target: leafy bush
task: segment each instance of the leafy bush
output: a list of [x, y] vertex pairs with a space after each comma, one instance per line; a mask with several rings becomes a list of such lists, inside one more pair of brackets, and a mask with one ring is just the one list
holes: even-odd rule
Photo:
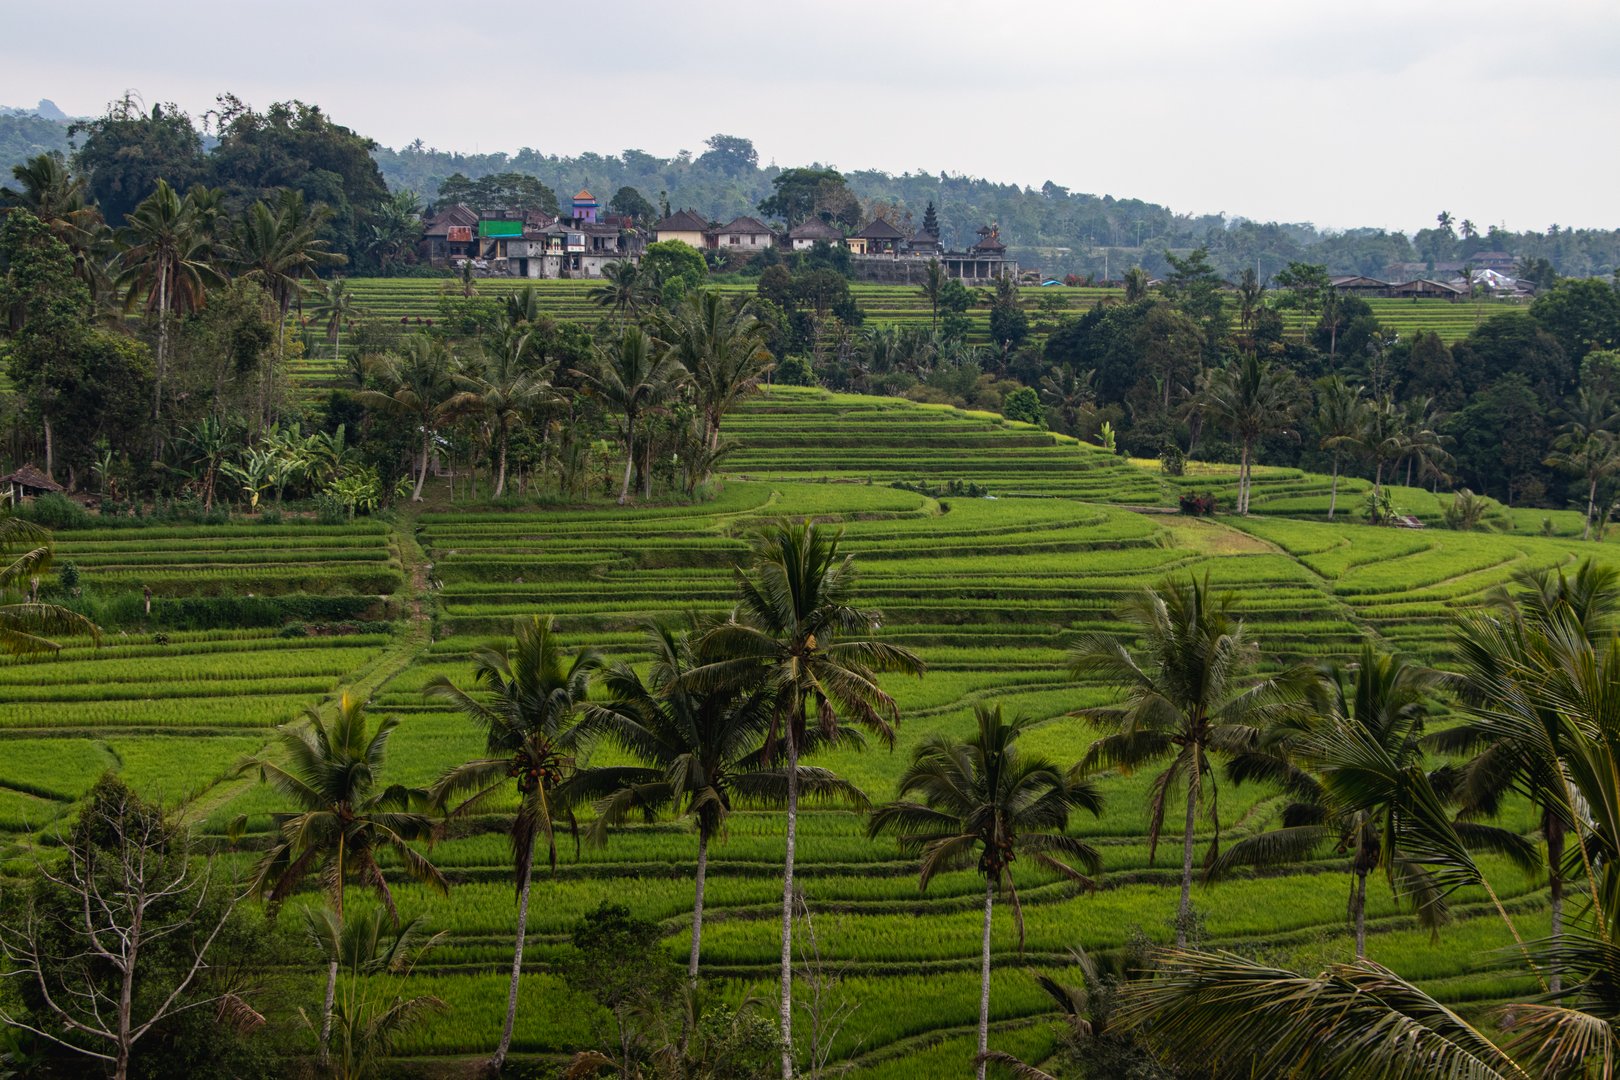
[[783, 385], [808, 387], [817, 385], [817, 381], [809, 359], [801, 356], [790, 355], [778, 362], [774, 375], [774, 381]]
[[1040, 425], [1044, 417], [1038, 394], [1031, 387], [1021, 387], [1007, 395], [1004, 400], [1002, 412], [1007, 419]]
[[1215, 513], [1218, 505], [1214, 494], [1185, 492], [1179, 496], [1180, 513], [1192, 516], [1208, 516]]
[[1178, 477], [1185, 475], [1186, 461], [1186, 456], [1177, 443], [1167, 440], [1162, 446], [1159, 455], [1161, 470], [1164, 475]]
[[30, 506], [25, 506], [19, 513], [20, 517], [53, 531], [89, 527], [93, 522], [92, 515], [79, 504], [59, 493], [49, 493], [37, 497]]

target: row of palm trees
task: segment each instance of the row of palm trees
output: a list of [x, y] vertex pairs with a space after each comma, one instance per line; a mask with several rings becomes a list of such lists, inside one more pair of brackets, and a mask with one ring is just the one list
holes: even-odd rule
[[[274, 204], [256, 200], [233, 219], [227, 214], [223, 191], [199, 186], [183, 194], [163, 180], [130, 212], [124, 225], [115, 231], [104, 224], [82, 177], [71, 174], [59, 156], [44, 153], [13, 169], [16, 186], [0, 189], [0, 203], [35, 214], [65, 244], [73, 256], [75, 273], [86, 283], [94, 299], [122, 302], [124, 312], [139, 310], [157, 326], [152, 413], [156, 446], [161, 446], [162, 416], [173, 320], [206, 307], [209, 291], [230, 280], [247, 280], [262, 286], [278, 317], [277, 364], [285, 358], [285, 319], [319, 271], [344, 262], [320, 235], [331, 212], [323, 206], [310, 206], [299, 191], [283, 190]], [[270, 371], [260, 392], [259, 411], [267, 418], [274, 372]]]
[[[1617, 934], [1620, 930], [1620, 711], [1620, 648], [1616, 648], [1620, 593], [1614, 572], [1585, 564], [1574, 573], [1552, 572], [1523, 576], [1516, 592], [1460, 619], [1456, 632], [1457, 672], [1448, 679], [1462, 701], [1463, 723], [1418, 739], [1429, 748], [1470, 755], [1464, 764], [1431, 775], [1431, 789], [1464, 809], [1449, 838], [1439, 820], [1424, 824], [1424, 805], [1415, 798], [1390, 804], [1361, 843], [1386, 844], [1389, 829], [1426, 832], [1420, 862], [1442, 886], [1459, 872], [1469, 824], [1513, 794], [1529, 800], [1539, 816], [1553, 911], [1550, 938], [1521, 948], [1523, 961], [1545, 993], [1491, 1012], [1491, 1028], [1479, 1028], [1391, 970], [1361, 957], [1308, 976], [1227, 952], [1172, 950], [1159, 956], [1156, 977], [1137, 982], [1125, 991], [1124, 1022], [1171, 1057], [1215, 1072], [1313, 1077], [1611, 1077], [1620, 1058]], [[1289, 760], [1321, 762], [1333, 806], [1378, 781], [1367, 746], [1380, 738], [1376, 726], [1303, 740]], [[1386, 871], [1400, 881], [1414, 850], [1396, 836], [1397, 856], [1383, 856]], [[1564, 907], [1572, 887], [1583, 895], [1573, 923]], [[1411, 745], [1410, 725], [1397, 723], [1400, 745]], [[1415, 763], [1400, 771], [1415, 779]]]
[[[942, 871], [975, 868], [986, 880], [979, 1028], [980, 1073], [987, 1050], [991, 916], [997, 893], [1010, 895], [1021, 937], [1022, 915], [1011, 867], [1020, 856], [1084, 887], [1100, 864], [1096, 850], [1067, 831], [1074, 813], [1102, 811], [1094, 773], [1165, 762], [1151, 786], [1150, 839], [1156, 847], [1175, 792], [1186, 792], [1176, 946], [1187, 943], [1198, 819], [1205, 810], [1219, 831], [1215, 770], [1221, 758], [1232, 783], [1275, 782], [1291, 797], [1280, 827], [1210, 853], [1205, 874], [1303, 859], [1329, 848], [1348, 858], [1356, 958], [1364, 957], [1366, 878], [1379, 869], [1428, 924], [1445, 918], [1447, 895], [1468, 884], [1491, 889], [1472, 852], [1502, 852], [1530, 870], [1538, 853], [1523, 837], [1483, 823], [1508, 791], [1528, 792], [1541, 808], [1559, 930], [1566, 863], [1561, 840], [1585, 813], [1544, 752], [1552, 713], [1526, 709], [1511, 666], [1570, 625], [1607, 626], [1620, 602], [1615, 576], [1587, 565], [1572, 578], [1549, 572], [1524, 579], [1535, 601], [1507, 602], [1462, 624], [1462, 673], [1448, 676], [1365, 648], [1357, 665], [1257, 674], [1258, 651], [1228, 597], [1215, 595], [1206, 580], [1170, 581], [1130, 603], [1131, 636], [1085, 635], [1071, 649], [1073, 674], [1099, 677], [1122, 692], [1120, 703], [1083, 713], [1109, 730], [1067, 769], [1017, 747], [1029, 722], [980, 708], [970, 738], [929, 737], [915, 749], [894, 802], [871, 811], [870, 836], [893, 835], [920, 863], [920, 889]], [[423, 792], [381, 787], [377, 775], [392, 720], [367, 733], [355, 702], [345, 699], [336, 720], [283, 733], [288, 764], [252, 762], [304, 808], [279, 822], [279, 840], [261, 864], [260, 887], [275, 902], [315, 872], [323, 872], [339, 912], [344, 881], [361, 880], [390, 900], [373, 855], [383, 846], [400, 848], [407, 874], [442, 888], [445, 878], [407, 842], [429, 837], [440, 814], [454, 821], [516, 791], [510, 828], [518, 920], [505, 1021], [494, 1061], [503, 1063], [511, 1043], [537, 848], [555, 865], [557, 830], [574, 828], [578, 808], [595, 807], [586, 836], [598, 844], [627, 819], [672, 813], [694, 819], [698, 845], [688, 977], [697, 979], [710, 845], [736, 808], [785, 808], [781, 992], [784, 1077], [792, 1076], [792, 942], [797, 808], [803, 798], [864, 808], [867, 796], [834, 773], [800, 764], [803, 755], [874, 736], [891, 744], [898, 712], [877, 681], [879, 673], [921, 673], [918, 658], [873, 636], [881, 620], [853, 600], [854, 570], [834, 531], [799, 522], [762, 531], [731, 613], [648, 630], [648, 670], [605, 663], [591, 650], [567, 654], [550, 619], [520, 621], [511, 645], [476, 650], [470, 685], [439, 677], [425, 692], [467, 715], [485, 734], [485, 754], [449, 770]], [[1595, 901], [1610, 913], [1620, 909], [1620, 874], [1584, 845]], [[1469, 724], [1431, 735], [1423, 727], [1441, 690], [1455, 690], [1467, 704]], [[1426, 772], [1425, 750], [1476, 751], [1465, 766]], [[588, 767], [585, 750], [601, 743], [626, 751], [634, 764]]]

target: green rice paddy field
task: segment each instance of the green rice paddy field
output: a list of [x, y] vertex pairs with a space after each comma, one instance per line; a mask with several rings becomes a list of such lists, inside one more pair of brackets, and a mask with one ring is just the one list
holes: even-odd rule
[[[1484, 300], [1452, 303], [1448, 301], [1373, 298], [1368, 301], [1382, 326], [1406, 336], [1423, 329], [1437, 333], [1449, 343], [1464, 337], [1490, 316], [1516, 308], [1509, 302]], [[356, 278], [347, 279], [364, 322], [397, 324], [404, 319], [412, 326], [438, 316], [440, 298], [446, 288], [459, 295], [460, 283], [444, 279]], [[492, 278], [477, 281], [478, 296], [501, 297], [531, 284], [537, 291], [543, 311], [560, 321], [595, 323], [604, 313], [588, 296], [595, 283], [585, 280], [531, 280]], [[871, 326], [927, 327], [932, 319], [928, 302], [917, 286], [856, 284], [851, 287]], [[1096, 287], [1027, 287], [1020, 293], [1039, 334], [1043, 327], [1040, 304], [1053, 298], [1061, 301], [1065, 313], [1078, 313], [1103, 300], [1121, 298], [1121, 290]], [[290, 364], [294, 375], [317, 385], [342, 378], [342, 366], [319, 334], [305, 356]], [[970, 343], [988, 344], [988, 308], [980, 305], [971, 310]], [[1303, 315], [1298, 310], [1281, 311], [1289, 334], [1299, 334]], [[725, 293], [752, 294], [752, 284], [723, 284], [714, 287]]]
[[[1388, 529], [1326, 521], [1327, 478], [1284, 469], [1260, 469], [1251, 519], [1194, 520], [1166, 513], [1179, 490], [1150, 468], [998, 418], [888, 400], [779, 389], [745, 404], [725, 425], [743, 446], [719, 495], [706, 504], [420, 514], [394, 527], [291, 525], [63, 532], [58, 547], [85, 575], [151, 584], [158, 603], [226, 603], [222, 582], [259, 596], [343, 602], [360, 615], [289, 638], [276, 628], [114, 635], [98, 650], [75, 646], [54, 660], [0, 663], [0, 859], [17, 866], [32, 835], [47, 831], [104, 768], [118, 769], [135, 786], [179, 804], [212, 835], [246, 814], [250, 844], [263, 838], [278, 799], [231, 766], [267, 743], [270, 730], [351, 686], [403, 721], [392, 745], [388, 778], [415, 785], [481, 750], [476, 731], [420, 694], [434, 674], [467, 679], [469, 650], [529, 613], [555, 613], [571, 642], [635, 660], [643, 619], [726, 607], [751, 529], [785, 514], [842, 522], [867, 602], [884, 610], [884, 637], [918, 651], [929, 674], [891, 686], [904, 714], [896, 751], [840, 752], [818, 760], [886, 799], [913, 746], [929, 732], [966, 733], [979, 701], [1039, 719], [1032, 747], [1065, 762], [1079, 758], [1093, 734], [1069, 712], [1105, 700], [1104, 690], [1063, 674], [1064, 640], [1078, 629], [1115, 628], [1119, 598], [1172, 574], [1196, 573], [1238, 593], [1270, 665], [1349, 655], [1366, 637], [1443, 663], [1447, 618], [1523, 568], [1616, 557], [1610, 545], [1579, 542], [1576, 514], [1552, 514], [1556, 536], [1539, 536], [1540, 517], [1505, 535]], [[857, 1004], [834, 1049], [860, 1078], [964, 1075], [977, 1008], [978, 885], [971, 874], [945, 875], [920, 899], [912, 867], [888, 842], [868, 842], [856, 815], [817, 808], [802, 823], [799, 870], [825, 960], [843, 973], [840, 991]], [[1032, 870], [1021, 874], [1028, 942], [1020, 957], [1006, 905], [996, 913], [992, 1044], [1038, 1061], [1051, 1050], [1059, 1028], [1031, 973], [1060, 968], [1068, 947], [1117, 948], [1136, 932], [1168, 938], [1175, 869], [1148, 858], [1146, 775], [1104, 777], [1108, 813], [1077, 823], [1105, 852], [1100, 891], [1083, 895]], [[537, 880], [515, 1050], [542, 1059], [595, 1043], [590, 1011], [571, 1000], [553, 970], [573, 922], [608, 897], [664, 924], [671, 956], [684, 955], [696, 839], [683, 823], [628, 826], [603, 849], [562, 847], [562, 865]], [[451, 933], [417, 984], [454, 1010], [410, 1034], [401, 1052], [413, 1058], [473, 1057], [493, 1047], [501, 1020], [514, 908], [496, 805], [466, 833], [438, 843], [433, 856], [458, 882], [447, 898], [405, 883], [396, 889], [401, 910]], [[775, 963], [782, 821], [773, 813], [739, 813], [711, 858], [703, 965], [727, 997], [768, 993]], [[1331, 859], [1284, 874], [1234, 879], [1196, 892], [1208, 944], [1257, 946], [1304, 966], [1347, 954], [1345, 879]], [[1372, 900], [1370, 954], [1466, 1009], [1534, 987], [1483, 967], [1511, 938], [1480, 895], [1460, 897], [1457, 921], [1433, 941], [1379, 889]], [[1491, 880], [1528, 938], [1547, 931], [1541, 885], [1490, 862]], [[1236, 834], [1268, 826], [1281, 800], [1268, 789], [1222, 787], [1222, 821]], [[890, 484], [941, 484], [972, 480], [992, 498], [928, 497]], [[1396, 502], [1420, 519], [1438, 519], [1438, 499], [1402, 488]], [[1232, 470], [1210, 466], [1182, 485], [1229, 491]], [[1358, 506], [1365, 484], [1345, 482], [1340, 506]], [[1532, 816], [1516, 806], [1507, 821], [1528, 833]]]

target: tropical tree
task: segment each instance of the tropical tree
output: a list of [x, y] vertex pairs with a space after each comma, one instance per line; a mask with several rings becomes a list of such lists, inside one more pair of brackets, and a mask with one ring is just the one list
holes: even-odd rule
[[[634, 325], [625, 327], [613, 348], [596, 347], [594, 364], [588, 369], [576, 372], [589, 389], [623, 417], [623, 436], [626, 453], [625, 473], [618, 501], [621, 506], [628, 502], [631, 481], [636, 462], [637, 432], [647, 414], [669, 401], [679, 390], [687, 376], [686, 370], [667, 348], [657, 342], [639, 327]], [[651, 496], [651, 470], [649, 466], [644, 471], [645, 496]]]
[[217, 481], [223, 465], [241, 443], [233, 426], [209, 415], [203, 418], [190, 428], [183, 430], [179, 441], [186, 456], [201, 468], [200, 484], [203, 492], [205, 511], [212, 511]]
[[[1557, 661], [1558, 640], [1604, 641], [1620, 616], [1620, 571], [1587, 560], [1570, 576], [1561, 567], [1516, 573], [1514, 591], [1498, 590], [1491, 598], [1491, 611], [1465, 614], [1456, 624], [1453, 648], [1457, 665], [1456, 684], [1465, 709], [1464, 723], [1430, 734], [1425, 743], [1441, 752], [1472, 754], [1451, 785], [1466, 817], [1494, 817], [1510, 794], [1524, 795], [1536, 809], [1546, 854], [1552, 941], [1556, 947], [1564, 935], [1567, 841], [1574, 835], [1586, 873], [1591, 875], [1591, 855], [1576, 825], [1583, 817], [1563, 760], [1564, 721], [1555, 704], [1538, 693], [1534, 672]], [[1561, 972], [1555, 967], [1548, 973], [1552, 993], [1561, 992]]]
[[383, 276], [389, 275], [395, 263], [410, 261], [421, 238], [420, 201], [415, 191], [397, 191], [373, 208], [371, 221], [367, 224], [364, 234], [365, 251], [375, 260]]
[[260, 387], [262, 421], [270, 419], [270, 388], [285, 359], [285, 332], [288, 313], [302, 298], [306, 281], [316, 276], [319, 270], [344, 263], [345, 257], [332, 251], [319, 233], [331, 215], [325, 206], [308, 207], [300, 190], [284, 189], [274, 208], [260, 199], [247, 208], [233, 230], [228, 251], [228, 262], [236, 277], [260, 284], [274, 304], [278, 314], [276, 366], [267, 369], [265, 383]]
[[324, 322], [327, 340], [334, 345], [333, 362], [339, 362], [341, 354], [341, 339], [344, 328], [351, 325], [356, 317], [362, 314], [356, 303], [354, 294], [349, 291], [346, 278], [335, 278], [326, 283], [319, 296], [317, 311]]
[[163, 388], [167, 365], [171, 317], [199, 310], [205, 303], [207, 287], [221, 279], [212, 262], [212, 244], [198, 224], [190, 204], [160, 178], [154, 191], [129, 214], [126, 225], [117, 234], [120, 270], [115, 283], [125, 290], [126, 311], [139, 304], [158, 322], [158, 344], [154, 374], [153, 418], [155, 447], [160, 447]]
[[108, 232], [99, 210], [90, 195], [84, 178], [72, 174], [59, 153], [43, 153], [11, 168], [16, 187], [0, 187], [0, 208], [22, 208], [37, 217], [72, 253], [75, 273], [88, 287], [94, 300], [104, 296], [108, 282], [103, 258]]
[[1250, 507], [1251, 468], [1255, 445], [1263, 435], [1280, 432], [1291, 433], [1290, 425], [1299, 397], [1296, 381], [1288, 372], [1250, 355], [1223, 369], [1213, 369], [1204, 378], [1197, 406], [1224, 426], [1241, 444], [1237, 513], [1247, 515]]
[[384, 911], [374, 910], [344, 919], [325, 906], [304, 911], [308, 936], [328, 963], [336, 962], [346, 976], [332, 1009], [335, 1049], [328, 1062], [333, 1080], [368, 1080], [378, 1074], [391, 1049], [402, 1036], [432, 1015], [448, 1011], [449, 1005], [431, 994], [406, 997], [402, 991], [420, 959], [444, 937], [444, 932], [429, 936], [416, 918], [390, 927]]
[[373, 375], [384, 389], [359, 391], [354, 398], [363, 405], [402, 415], [415, 423], [421, 439], [417, 476], [412, 501], [420, 501], [432, 458], [435, 438], [441, 426], [458, 410], [466, 406], [468, 400], [457, 396], [454, 379], [458, 366], [444, 343], [440, 339], [417, 335], [404, 340], [399, 355], [386, 354], [374, 359], [372, 366]]
[[[594, 724], [604, 739], [633, 755], [640, 765], [594, 767], [580, 773], [571, 790], [595, 797], [596, 818], [586, 834], [595, 842], [605, 842], [609, 830], [637, 813], [647, 818], [666, 809], [694, 819], [698, 839], [694, 905], [688, 976], [694, 984], [698, 976], [705, 891], [710, 843], [722, 833], [733, 809], [739, 806], [780, 808], [787, 802], [787, 776], [778, 758], [767, 757], [765, 743], [775, 702], [764, 684], [696, 689], [686, 675], [699, 663], [692, 652], [690, 635], [656, 624], [646, 634], [653, 660], [646, 679], [632, 665], [620, 662], [605, 672], [600, 682], [610, 701], [589, 707]], [[801, 798], [860, 804], [860, 791], [829, 771], [800, 765], [795, 776]]]
[[874, 810], [869, 822], [868, 836], [895, 834], [903, 851], [921, 858], [919, 889], [924, 891], [937, 873], [975, 866], [986, 881], [982, 935], [977, 1077], [984, 1079], [987, 1064], [993, 903], [998, 891], [1010, 895], [1022, 949], [1023, 917], [1011, 864], [1019, 857], [1089, 888], [1094, 884], [1076, 865], [1096, 874], [1102, 860], [1094, 847], [1066, 832], [1072, 812], [1083, 809], [1100, 815], [1103, 800], [1091, 782], [1072, 778], [1045, 757], [1024, 754], [1015, 744], [1031, 723], [1025, 718], [1003, 719], [1001, 709], [975, 706], [977, 734], [963, 741], [936, 732], [919, 745], [898, 785], [899, 799]]
[[[250, 891], [265, 898], [274, 909], [313, 875], [320, 878], [339, 927], [344, 923], [344, 888], [352, 878], [376, 892], [396, 925], [399, 917], [379, 856], [389, 851], [407, 876], [446, 893], [449, 881], [412, 843], [432, 840], [432, 820], [410, 808], [424, 793], [398, 785], [382, 786], [381, 775], [390, 739], [400, 721], [387, 716], [371, 728], [363, 698], [344, 692], [330, 720], [312, 706], [303, 722], [277, 728], [278, 755], [250, 758], [239, 767], [238, 774], [254, 773], [297, 805], [296, 811], [274, 814], [275, 838], [257, 865]], [[331, 955], [319, 1038], [323, 1060], [329, 1046], [339, 958]], [[244, 823], [238, 820], [232, 830], [239, 831]]]
[[1431, 478], [1437, 492], [1439, 482], [1450, 479], [1445, 469], [1454, 462], [1445, 447], [1452, 437], [1438, 432], [1439, 418], [1434, 412], [1432, 398], [1423, 397], [1406, 401], [1399, 418], [1407, 468], [1406, 485], [1411, 486], [1415, 469], [1417, 482]]
[[1303, 698], [1298, 680], [1291, 677], [1259, 678], [1253, 675], [1259, 649], [1234, 611], [1234, 596], [1213, 594], [1206, 578], [1171, 579], [1132, 598], [1121, 613], [1143, 643], [1134, 656], [1125, 639], [1098, 632], [1084, 634], [1071, 646], [1069, 669], [1076, 677], [1098, 675], [1124, 695], [1120, 704], [1082, 710], [1076, 713], [1112, 730], [1092, 744], [1079, 768], [1089, 771], [1101, 768], [1129, 769], [1168, 758], [1167, 766], [1152, 780], [1150, 810], [1150, 861], [1155, 855], [1169, 801], [1180, 784], [1186, 788], [1180, 899], [1176, 925], [1177, 944], [1184, 946], [1191, 917], [1191, 887], [1198, 811], [1209, 783], [1208, 809], [1215, 831], [1209, 858], [1218, 857], [1219, 830], [1218, 797], [1210, 754], [1235, 754], [1254, 749], [1260, 728], [1289, 716]]
[[1341, 376], [1333, 375], [1320, 380], [1317, 385], [1315, 425], [1320, 449], [1331, 452], [1332, 475], [1328, 520], [1334, 520], [1342, 457], [1344, 451], [1355, 447], [1366, 426], [1365, 412], [1367, 407], [1360, 388], [1350, 386]]
[[792, 1078], [792, 933], [800, 755], [808, 748], [810, 725], [818, 726], [820, 739], [839, 740], [855, 735], [844, 726], [849, 722], [891, 745], [899, 710], [876, 678], [883, 672], [922, 674], [924, 663], [909, 650], [867, 637], [882, 625], [878, 611], [856, 607], [853, 557], [840, 554], [842, 532], [806, 521], [769, 524], [755, 538], [750, 570], [737, 569], [739, 600], [729, 619], [705, 632], [696, 647], [704, 662], [691, 673], [694, 686], [763, 684], [774, 702], [767, 741], [771, 756], [779, 740], [786, 745], [786, 829], [781, 926], [781, 993], [782, 1063], [784, 1080]]
[[1547, 464], [1580, 477], [1586, 483], [1588, 497], [1584, 520], [1583, 541], [1590, 539], [1597, 505], [1596, 498], [1598, 486], [1605, 479], [1620, 471], [1620, 438], [1614, 433], [1620, 425], [1620, 411], [1615, 410], [1609, 396], [1583, 387], [1579, 393], [1578, 403], [1569, 421], [1561, 427], [1552, 452], [1546, 459]]
[[1362, 415], [1363, 423], [1361, 433], [1354, 444], [1374, 467], [1375, 473], [1373, 499], [1377, 502], [1383, 495], [1384, 471], [1408, 453], [1407, 429], [1402, 420], [1402, 411], [1387, 394], [1369, 404]]
[[[1239, 304], [1239, 329], [1245, 335], [1250, 335], [1259, 311], [1264, 301], [1265, 289], [1255, 270], [1250, 268], [1244, 268], [1237, 289]], [[1251, 353], [1253, 350], [1252, 337], [1250, 343]]]
[[474, 649], [472, 689], [465, 691], [441, 674], [424, 688], [428, 698], [447, 703], [473, 721], [485, 735], [485, 755], [449, 769], [434, 784], [429, 795], [434, 805], [456, 818], [481, 807], [515, 783], [519, 805], [509, 827], [518, 909], [517, 924], [505, 1022], [491, 1065], [499, 1070], [509, 1051], [515, 1019], [530, 900], [535, 847], [543, 839], [547, 845], [548, 863], [554, 870], [557, 857], [555, 830], [559, 819], [572, 824], [572, 809], [565, 788], [578, 769], [578, 754], [591, 729], [580, 721], [601, 658], [588, 649], [570, 657], [564, 652], [552, 618], [531, 617], [514, 622], [512, 644]]
[[[1305, 860], [1327, 846], [1349, 857], [1351, 884], [1348, 911], [1354, 931], [1355, 959], [1365, 958], [1366, 877], [1381, 868], [1398, 896], [1411, 900], [1424, 924], [1437, 927], [1446, 915], [1445, 901], [1425, 859], [1436, 844], [1420, 830], [1439, 831], [1442, 844], [1454, 830], [1466, 834], [1464, 843], [1508, 851], [1523, 859], [1529, 850], [1518, 835], [1472, 822], [1454, 826], [1443, 812], [1433, 817], [1441, 802], [1424, 767], [1423, 744], [1425, 720], [1434, 699], [1447, 680], [1441, 674], [1397, 655], [1381, 654], [1368, 642], [1351, 670], [1332, 663], [1321, 667], [1317, 709], [1288, 719], [1262, 737], [1262, 748], [1233, 758], [1228, 773], [1236, 783], [1258, 780], [1281, 782], [1294, 798], [1283, 810], [1281, 827], [1242, 839], [1223, 852], [1210, 868], [1211, 878], [1239, 865], [1274, 865]], [[1368, 763], [1375, 763], [1378, 783], [1368, 783], [1365, 775], [1350, 783], [1351, 766], [1373, 772]]]
[[735, 305], [716, 290], [690, 292], [673, 313], [659, 321], [659, 335], [670, 346], [675, 360], [690, 374], [690, 386], [703, 416], [704, 442], [711, 450], [719, 446], [722, 419], [739, 400], [755, 392], [772, 365], [772, 356], [765, 344], [764, 326], [754, 317], [749, 300]]
[[59, 651], [62, 646], [51, 637], [66, 634], [86, 634], [99, 644], [100, 630], [93, 622], [68, 608], [38, 601], [34, 582], [51, 567], [53, 543], [50, 531], [7, 512], [0, 513], [0, 654], [20, 655]]
[[497, 474], [493, 497], [498, 499], [505, 493], [509, 448], [512, 435], [524, 426], [538, 408], [557, 397], [550, 378], [556, 364], [550, 362], [537, 369], [524, 370], [518, 366], [519, 356], [507, 349], [489, 352], [484, 370], [464, 369], [455, 373], [452, 378], [462, 391], [445, 404], [447, 412], [480, 414], [488, 428], [493, 447]]
[[940, 301], [949, 276], [937, 258], [931, 258], [925, 268], [923, 282], [921, 287], [924, 295], [929, 301], [931, 313], [931, 333], [938, 335], [938, 328]]
[[589, 300], [600, 306], [611, 310], [622, 320], [638, 316], [651, 291], [652, 282], [636, 263], [625, 261], [614, 261], [603, 266], [600, 283], [592, 286], [588, 293]]
[[1079, 435], [1081, 418], [1092, 413], [1096, 398], [1095, 369], [1076, 370], [1066, 365], [1053, 368], [1041, 378], [1040, 393], [1043, 404], [1057, 411], [1062, 420], [1066, 434]]
[[1133, 303], [1146, 299], [1149, 289], [1151, 280], [1146, 270], [1141, 267], [1134, 267], [1127, 270], [1123, 276], [1124, 294], [1125, 303]]

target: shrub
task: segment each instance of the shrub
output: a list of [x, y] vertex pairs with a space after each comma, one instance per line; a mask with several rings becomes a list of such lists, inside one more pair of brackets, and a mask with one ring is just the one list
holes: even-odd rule
[[1185, 475], [1186, 456], [1177, 443], [1168, 440], [1162, 445], [1159, 456], [1162, 474], [1169, 476], [1178, 477]]
[[59, 530], [89, 527], [92, 523], [92, 515], [77, 503], [58, 493], [49, 493], [38, 497], [18, 515], [33, 523], [52, 530]]
[[316, 520], [319, 525], [341, 525], [349, 523], [352, 518], [350, 507], [341, 499], [334, 495], [323, 492], [315, 497]]
[[775, 369], [774, 380], [782, 385], [807, 387], [816, 385], [816, 379], [809, 359], [801, 356], [791, 355], [781, 360]]
[[1209, 516], [1216, 512], [1218, 505], [1214, 495], [1207, 493], [1196, 493], [1186, 492], [1179, 496], [1180, 513], [1192, 516]]
[[1002, 412], [1007, 419], [1040, 425], [1044, 417], [1038, 394], [1031, 387], [1021, 387], [1007, 394], [1003, 402]]

